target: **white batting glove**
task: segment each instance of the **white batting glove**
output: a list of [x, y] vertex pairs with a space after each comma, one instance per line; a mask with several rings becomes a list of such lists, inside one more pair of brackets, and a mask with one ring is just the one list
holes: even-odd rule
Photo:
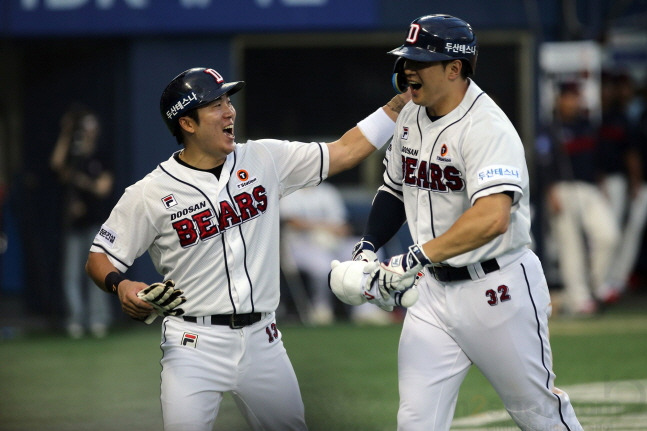
[[[395, 306], [410, 307], [417, 302], [419, 293], [417, 287], [420, 278], [425, 274], [418, 272], [415, 277], [413, 285], [402, 290], [393, 290], [385, 297], [380, 290], [379, 283], [376, 279], [367, 277], [364, 281], [364, 290], [363, 294], [367, 301], [377, 306], [386, 311], [392, 311]], [[372, 272], [379, 267], [379, 263], [375, 262], [370, 268], [368, 264], [365, 269], [366, 272]]]
[[364, 294], [364, 286], [369, 275], [372, 270], [372, 266], [365, 271], [365, 267], [372, 265], [362, 261], [349, 261], [341, 262], [334, 259], [331, 263], [331, 270], [328, 277], [329, 287], [339, 300], [349, 305], [360, 305], [368, 301]]
[[159, 316], [179, 316], [185, 313], [182, 308], [177, 308], [187, 300], [183, 295], [183, 291], [175, 288], [175, 284], [173, 280], [165, 280], [167, 281], [154, 283], [147, 287], [137, 293], [138, 297], [153, 306], [154, 310], [145, 320], [145, 323], [150, 324]]
[[329, 285], [334, 294], [343, 302], [350, 305], [360, 305], [366, 302], [371, 303], [386, 311], [392, 311], [394, 306], [401, 306], [408, 307], [414, 304], [418, 297], [418, 291], [414, 288], [405, 289], [404, 291], [394, 291], [392, 294], [385, 298], [380, 294], [378, 282], [370, 283], [370, 273], [380, 264], [376, 262], [348, 261], [341, 262], [336, 260], [331, 262], [331, 271], [329, 275]]
[[352, 261], [376, 262], [379, 260], [375, 252], [375, 246], [369, 241], [362, 239], [355, 244], [352, 254]]
[[428, 266], [432, 264], [431, 260], [425, 255], [421, 247], [416, 244], [409, 247], [408, 253], [395, 256], [381, 263], [372, 270], [370, 282], [371, 286], [376, 280], [383, 299], [387, 299], [395, 291], [402, 291], [413, 286], [418, 274], [422, 272], [423, 267]]

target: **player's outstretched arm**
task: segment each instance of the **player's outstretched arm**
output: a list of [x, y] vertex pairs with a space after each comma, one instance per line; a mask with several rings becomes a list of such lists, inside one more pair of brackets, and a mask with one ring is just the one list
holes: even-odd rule
[[361, 121], [354, 127], [348, 131], [338, 140], [328, 144], [330, 160], [329, 169], [329, 176], [334, 175], [355, 166], [377, 149], [381, 148], [392, 136], [396, 120], [401, 110], [411, 98], [410, 93], [406, 92], [395, 96], [385, 105]]
[[86, 271], [91, 278], [98, 287], [107, 292], [116, 294], [119, 298], [122, 309], [125, 313], [134, 319], [139, 320], [145, 320], [155, 309], [148, 303], [137, 296], [138, 292], [148, 287], [145, 283], [128, 280], [114, 267], [105, 254], [91, 252], [86, 263]]

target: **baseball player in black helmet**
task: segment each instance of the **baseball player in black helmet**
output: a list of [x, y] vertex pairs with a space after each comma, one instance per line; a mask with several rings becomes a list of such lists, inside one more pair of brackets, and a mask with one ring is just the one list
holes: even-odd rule
[[[414, 20], [409, 27], [404, 44], [389, 53], [398, 56], [395, 80], [397, 89], [408, 88], [412, 98], [399, 115], [393, 139], [386, 152], [384, 182], [375, 196], [362, 240], [354, 247], [353, 262], [334, 265], [330, 280], [342, 286], [332, 290], [348, 297], [347, 279], [364, 280], [367, 289], [386, 300], [399, 291], [402, 305], [407, 298], [408, 309], [399, 342], [398, 367], [400, 402], [398, 417], [398, 431], [449, 431], [460, 387], [472, 364], [476, 365], [497, 391], [512, 419], [522, 430], [582, 430], [567, 395], [555, 386], [548, 329], [551, 301], [541, 263], [530, 247], [529, 181], [523, 144], [512, 124], [495, 102], [469, 77], [475, 71], [478, 43], [469, 23], [448, 15], [427, 15]], [[408, 252], [379, 263], [374, 253], [393, 236], [406, 221], [414, 242]]]
[[185, 115], [196, 115], [194, 110], [211, 102], [226, 94], [230, 97], [245, 87], [244, 81], [225, 82], [221, 75], [213, 69], [193, 68], [178, 74], [165, 88], [160, 99], [160, 112], [170, 132], [178, 139], [178, 144], [182, 144], [182, 134], [178, 119]]
[[465, 78], [475, 73], [478, 54], [478, 42], [470, 24], [461, 19], [448, 15], [428, 15], [416, 19], [411, 24], [404, 45], [392, 50], [388, 54], [398, 56], [394, 67], [393, 84], [398, 93], [406, 91], [408, 85], [404, 71], [405, 60], [420, 62], [448, 61], [460, 58], [463, 64], [461, 72]]
[[[407, 96], [399, 95], [358, 123], [337, 140], [330, 143], [303, 143], [271, 139], [251, 140], [243, 144], [235, 142], [236, 109], [230, 97], [244, 87], [241, 81], [227, 82], [219, 72], [210, 68], [192, 68], [176, 76], [161, 93], [160, 106], [163, 121], [182, 147], [144, 178], [127, 189], [96, 236], [85, 268], [99, 287], [118, 296], [123, 310], [133, 318], [151, 323], [158, 314], [162, 316], [161, 403], [165, 431], [211, 431], [224, 393], [231, 393], [252, 430], [277, 431], [306, 431], [303, 404], [295, 374], [282, 342], [275, 315], [280, 293], [279, 258], [279, 199], [301, 188], [316, 186], [328, 177], [355, 165], [389, 140], [393, 133], [394, 121], [407, 100]], [[164, 282], [150, 284], [127, 279], [124, 274], [137, 258], [147, 250]]]

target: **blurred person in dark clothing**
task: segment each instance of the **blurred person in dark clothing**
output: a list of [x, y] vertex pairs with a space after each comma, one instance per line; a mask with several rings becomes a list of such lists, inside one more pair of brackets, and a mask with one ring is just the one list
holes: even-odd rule
[[111, 320], [111, 315], [109, 298], [101, 291], [95, 288], [85, 272], [84, 267], [88, 249], [106, 214], [104, 203], [112, 194], [114, 178], [97, 152], [101, 128], [97, 114], [82, 105], [74, 104], [61, 118], [61, 129], [50, 159], [50, 165], [57, 175], [63, 189], [63, 200], [64, 207], [62, 219], [64, 268], [62, 284], [64, 289], [68, 313], [66, 327], [69, 336], [76, 338], [82, 337], [87, 329], [96, 337], [106, 336]]
[[619, 229], [610, 205], [599, 186], [601, 174], [606, 170], [598, 165], [596, 128], [583, 112], [579, 85], [573, 81], [560, 84], [556, 100], [553, 120], [540, 134], [537, 141], [538, 163], [540, 170], [540, 177], [545, 183], [547, 212], [550, 222], [551, 240], [555, 242], [559, 263], [559, 272], [564, 288], [563, 306], [566, 312], [576, 316], [593, 314], [598, 311], [597, 301], [605, 289], [609, 269], [619, 236]]
[[635, 96], [635, 89], [630, 76], [622, 72], [607, 72], [602, 74], [602, 122], [598, 132], [600, 165], [607, 168], [604, 183], [604, 191], [612, 206], [617, 223], [621, 227], [622, 235], [611, 265], [606, 288], [601, 292], [599, 300], [607, 304], [616, 302], [625, 290], [640, 252], [644, 227], [647, 216], [647, 186], [643, 177], [643, 150], [639, 142], [634, 120], [629, 117], [629, 106]]
[[629, 162], [632, 155], [632, 135], [630, 122], [626, 110], [626, 104], [620, 94], [618, 82], [619, 78], [618, 74], [611, 72], [603, 72], [601, 79], [601, 106], [602, 110], [601, 123], [598, 129], [598, 164], [603, 170], [603, 189], [611, 204], [618, 223], [622, 223], [627, 207], [627, 198], [629, 194], [629, 186], [635, 187], [635, 173], [629, 170], [635, 167]]

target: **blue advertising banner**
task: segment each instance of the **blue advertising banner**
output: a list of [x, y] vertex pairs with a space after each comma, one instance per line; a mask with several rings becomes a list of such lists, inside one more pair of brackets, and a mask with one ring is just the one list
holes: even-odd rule
[[0, 25], [5, 36], [44, 36], [166, 34], [189, 33], [226, 33], [299, 30], [307, 31], [333, 29], [338, 30], [345, 29], [349, 30], [374, 27], [378, 20], [378, 0], [2, 0], [3, 6], [0, 10]]

